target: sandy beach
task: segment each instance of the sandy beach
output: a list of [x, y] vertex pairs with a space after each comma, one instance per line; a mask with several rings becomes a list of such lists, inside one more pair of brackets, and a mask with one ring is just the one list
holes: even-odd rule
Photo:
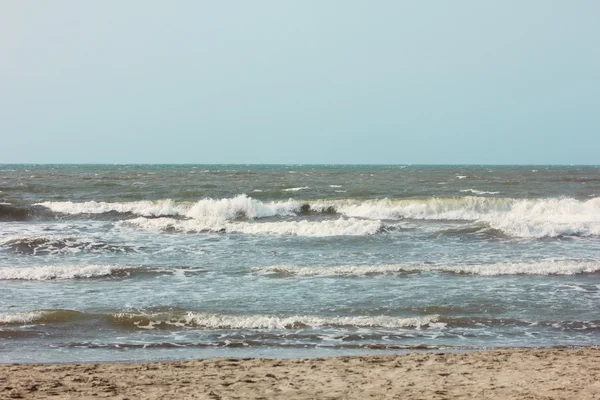
[[0, 365], [0, 398], [56, 398], [77, 399], [100, 398], [135, 399], [235, 399], [239, 398], [266, 399], [362, 399], [369, 398], [426, 399], [487, 398], [512, 399], [600, 399], [600, 349], [582, 349], [574, 350], [548, 349], [544, 350], [503, 350], [462, 354], [440, 353], [426, 353], [402, 355], [342, 357], [319, 359], [215, 359], [180, 362], [166, 362], [137, 364]]

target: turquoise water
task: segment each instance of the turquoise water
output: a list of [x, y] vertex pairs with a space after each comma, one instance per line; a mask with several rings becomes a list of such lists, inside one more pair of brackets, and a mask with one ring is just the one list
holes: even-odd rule
[[476, 349], [484, 347], [545, 347], [561, 345], [599, 345], [600, 333], [600, 168], [596, 166], [408, 166], [74, 165], [0, 165], [0, 362], [50, 362], [178, 359], [223, 356], [302, 357], [432, 349]]

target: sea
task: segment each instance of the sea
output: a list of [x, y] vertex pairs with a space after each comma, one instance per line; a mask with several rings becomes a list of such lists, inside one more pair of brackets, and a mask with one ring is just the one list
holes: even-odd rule
[[0, 165], [0, 363], [134, 362], [225, 357], [315, 357], [431, 351], [466, 351], [501, 348], [532, 348], [600, 346], [600, 166], [391, 165], [18, 165]]

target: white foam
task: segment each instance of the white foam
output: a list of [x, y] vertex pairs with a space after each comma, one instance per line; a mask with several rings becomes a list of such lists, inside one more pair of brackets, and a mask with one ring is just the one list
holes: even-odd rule
[[395, 200], [386, 199], [358, 201], [354, 200], [322, 201], [310, 202], [311, 210], [320, 211], [334, 209], [339, 213], [346, 216], [381, 220], [400, 219], [447, 220], [460, 220], [484, 223], [511, 236], [518, 237], [554, 237], [562, 235], [579, 235], [583, 236], [600, 235], [600, 198], [597, 197], [584, 201], [569, 198], [531, 199], [520, 200], [508, 198], [493, 198], [466, 196], [467, 197], [449, 198], [407, 199]]
[[[251, 268], [252, 271], [269, 274], [279, 274], [301, 276], [319, 276], [323, 277], [342, 276], [361, 276], [382, 275], [404, 273], [411, 271], [410, 267], [406, 266], [396, 265], [368, 266], [357, 266], [347, 265], [343, 266], [323, 267], [296, 266], [292, 265], [276, 265], [278, 266], [260, 267], [255, 267]], [[412, 269], [418, 271], [418, 267]]]
[[233, 198], [215, 199], [202, 199], [180, 214], [191, 218], [200, 219], [208, 218], [229, 219], [233, 219], [241, 217], [245, 217], [250, 219], [277, 216], [287, 216], [294, 215], [301, 210], [301, 204], [293, 200], [265, 203], [247, 196], [248, 195], [240, 195]]
[[48, 313], [44, 311], [33, 311], [29, 312], [25, 312], [5, 313], [0, 313], [0, 325], [26, 324], [31, 323], [38, 320]]
[[383, 199], [358, 201], [354, 200], [345, 200], [313, 202], [309, 203], [312, 210], [319, 211], [334, 208], [337, 212], [347, 216], [376, 219], [403, 219], [407, 218], [415, 219], [450, 220], [477, 220], [485, 213], [492, 210], [510, 210], [511, 199], [494, 199], [479, 197], [458, 197], [451, 198], [403, 199], [399, 200]]
[[466, 189], [464, 190], [460, 190], [460, 192], [470, 193], [478, 195], [491, 194], [498, 194], [501, 192], [495, 191], [483, 191], [472, 189]]
[[119, 222], [119, 224], [132, 226], [147, 230], [158, 231], [167, 231], [172, 230], [180, 232], [197, 233], [205, 232], [222, 233], [263, 234], [309, 236], [315, 237], [371, 235], [380, 232], [383, 227], [381, 221], [340, 218], [336, 220], [314, 221], [290, 221], [257, 223], [243, 222], [233, 222], [216, 219], [202, 219], [178, 220], [171, 218], [157, 218], [151, 219], [141, 217], [134, 219]]
[[304, 187], [296, 187], [284, 189], [281, 190], [287, 192], [292, 192], [297, 191], [309, 189], [310, 188], [306, 186]]
[[352, 276], [361, 277], [373, 275], [379, 275], [416, 272], [444, 272], [485, 276], [518, 275], [571, 275], [587, 273], [595, 273], [600, 271], [600, 261], [589, 262], [573, 261], [560, 261], [545, 260], [537, 262], [521, 263], [506, 263], [469, 265], [441, 266], [417, 264], [370, 266], [355, 266], [349, 265], [328, 267], [316, 266], [305, 266], [283, 265], [251, 268], [252, 271], [268, 274], [280, 274], [298, 276], [314, 276], [321, 277]]
[[92, 201], [80, 203], [68, 202], [45, 202], [35, 204], [46, 207], [55, 212], [67, 214], [98, 214], [110, 212], [131, 213], [142, 216], [152, 217], [169, 216], [185, 216], [191, 218], [211, 218], [232, 219], [242, 217], [251, 218], [258, 218], [276, 216], [286, 216], [293, 215], [300, 211], [301, 205], [297, 202], [292, 200], [286, 201], [265, 203], [242, 194], [233, 198], [213, 199], [205, 199], [194, 202], [175, 202], [171, 199], [152, 201], [120, 202], [113, 203]]
[[[346, 217], [369, 219], [373, 221], [407, 219], [440, 220], [457, 220], [482, 222], [513, 237], [554, 237], [562, 235], [600, 235], [600, 197], [595, 197], [585, 201], [568, 198], [552, 199], [519, 199], [467, 196], [452, 198], [351, 200], [309, 201], [310, 209], [317, 212], [328, 212], [332, 209]], [[168, 200], [117, 203], [95, 202], [76, 203], [68, 202], [47, 202], [39, 204], [58, 212], [70, 214], [117, 212], [133, 213], [144, 217], [158, 217], [181, 216], [202, 221], [196, 225], [206, 225], [210, 231], [216, 220], [221, 220], [222, 229], [229, 233], [231, 227], [224, 223], [229, 220], [244, 218], [253, 219], [269, 217], [298, 215], [302, 210], [302, 204], [294, 200], [265, 202], [243, 195], [231, 198], [217, 199], [205, 199], [195, 202], [176, 202]], [[286, 225], [274, 226], [236, 226], [234, 232], [249, 233], [255, 229], [268, 229], [270, 233], [277, 233]], [[293, 231], [307, 228], [306, 224], [288, 222], [297, 227], [283, 229], [289, 234]], [[496, 192], [465, 189], [476, 194], [498, 194]], [[182, 226], [182, 229], [199, 229]]]
[[451, 267], [442, 267], [438, 269], [443, 271], [484, 276], [517, 275], [571, 275], [587, 273], [595, 273], [600, 271], [600, 262], [550, 261], [542, 261], [533, 263], [505, 263], [485, 265], [467, 265]]
[[540, 238], [541, 237], [555, 237], [565, 235], [595, 236], [600, 235], [600, 198], [594, 198], [586, 201], [580, 201], [573, 199], [561, 199], [527, 200], [514, 201], [509, 211], [505, 213], [493, 213], [489, 215], [482, 216], [480, 220], [489, 224], [492, 228], [497, 229], [511, 236]]
[[111, 265], [73, 265], [71, 266], [41, 266], [21, 268], [0, 268], [0, 280], [30, 280], [35, 281], [90, 278], [96, 277], [109, 276], [115, 271], [121, 269], [132, 268], [128, 267]]
[[[0, 248], [12, 248], [18, 252], [27, 252], [35, 255], [40, 253], [51, 254], [72, 254], [84, 251], [96, 252], [109, 251], [125, 251], [133, 248], [128, 246], [118, 246], [103, 242], [93, 237], [81, 237], [46, 235], [20, 235], [10, 235], [0, 238]], [[69, 225], [55, 225], [55, 230], [67, 230], [73, 227]]]
[[[397, 329], [402, 328], [413, 328], [420, 329], [438, 321], [439, 315], [431, 315], [422, 317], [404, 318], [385, 316], [379, 316], [369, 317], [365, 316], [345, 317], [332, 317], [302, 316], [281, 317], [268, 315], [251, 315], [247, 316], [237, 315], [222, 315], [190, 312], [184, 315], [176, 316], [172, 315], [123, 313], [114, 314], [115, 318], [123, 320], [131, 319], [138, 328], [151, 329], [158, 325], [163, 324], [175, 326], [192, 326], [207, 329], [270, 329], [280, 330], [291, 329], [302, 329], [326, 327], [373, 327]], [[140, 316], [145, 320], [139, 322]]]
[[34, 204], [46, 207], [55, 212], [66, 214], [98, 214], [110, 212], [131, 213], [148, 216], [179, 215], [182, 211], [180, 207], [177, 207], [171, 199], [166, 200], [150, 201], [143, 201], [116, 203], [101, 202], [91, 201], [78, 203], [69, 201], [63, 202], [46, 202], [38, 203]]

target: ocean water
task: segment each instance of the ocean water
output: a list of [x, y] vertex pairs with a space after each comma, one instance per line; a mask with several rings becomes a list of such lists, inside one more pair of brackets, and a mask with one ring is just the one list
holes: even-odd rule
[[0, 165], [0, 362], [139, 361], [212, 357], [304, 357], [411, 351], [433, 349], [454, 350], [508, 347], [600, 346], [600, 166], [465, 166], [131, 165]]

